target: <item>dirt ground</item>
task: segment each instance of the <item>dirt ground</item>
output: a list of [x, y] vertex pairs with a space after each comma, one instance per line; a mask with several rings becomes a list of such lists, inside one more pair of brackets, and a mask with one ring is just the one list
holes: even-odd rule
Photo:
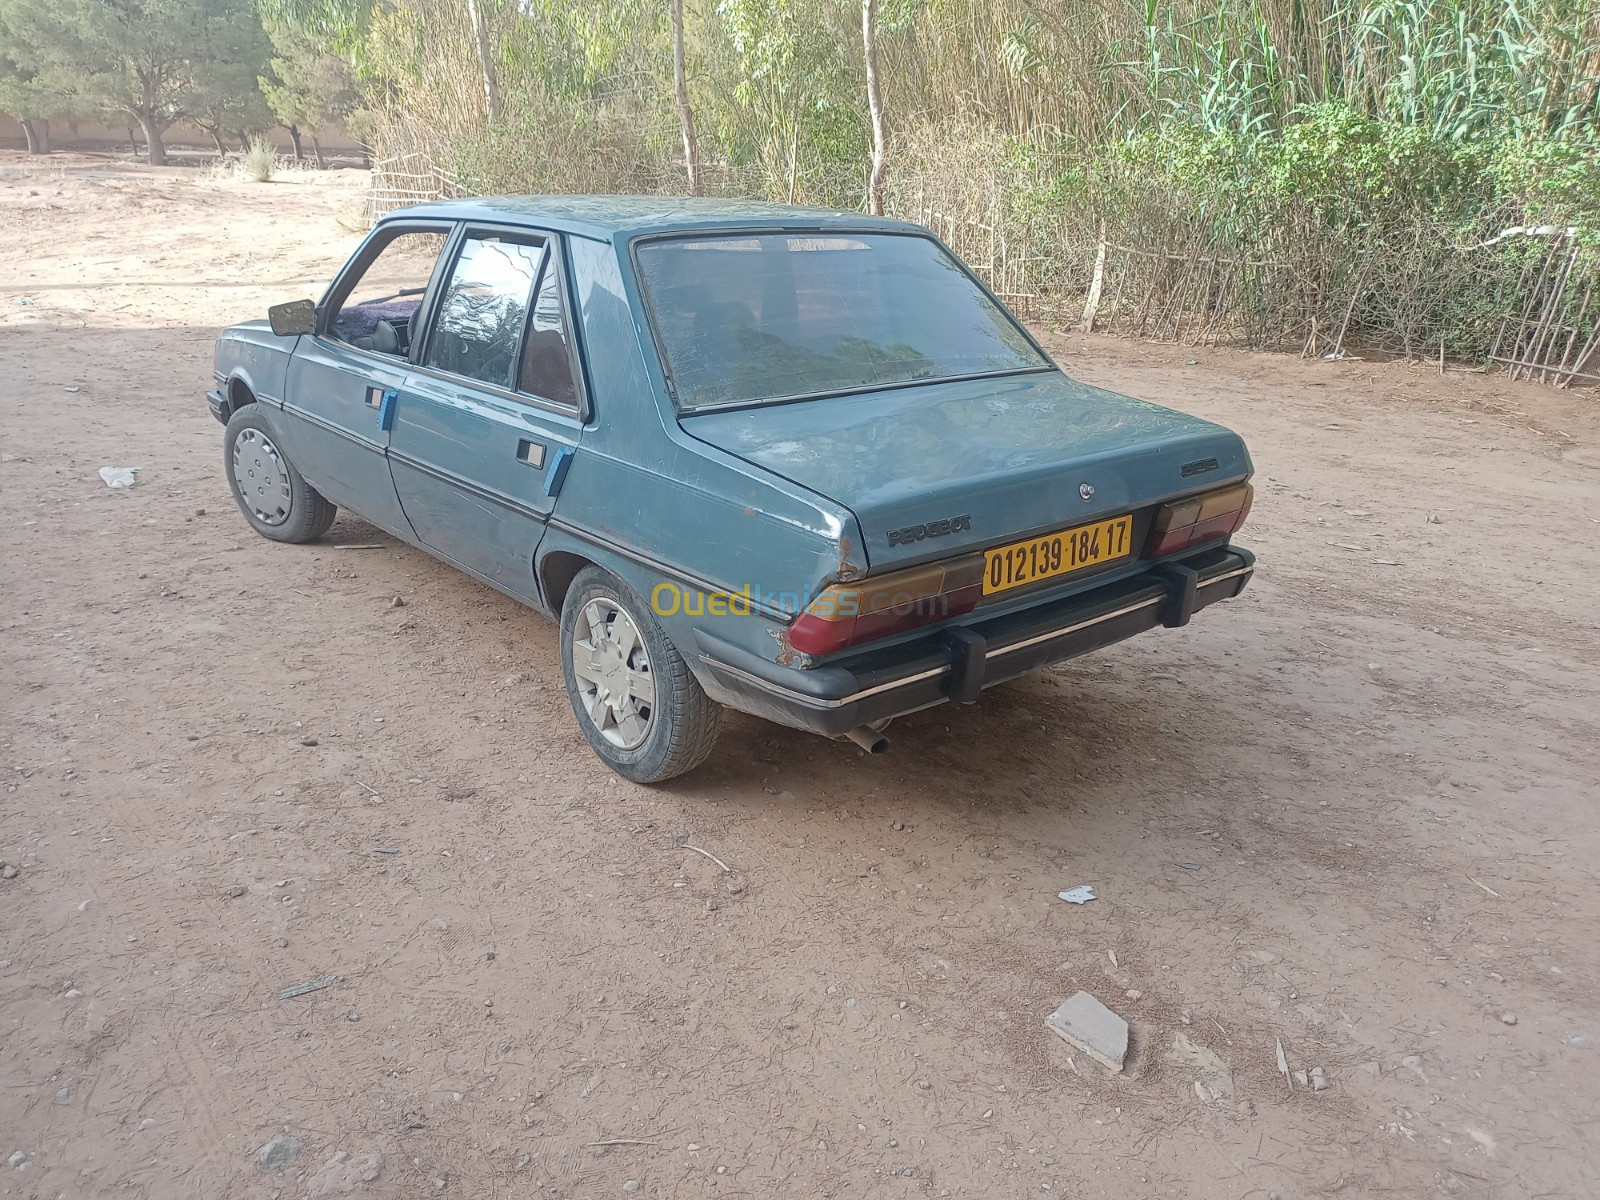
[[[1600, 1192], [1600, 821], [1600, 398], [1421, 365], [1321, 361], [1051, 335], [1069, 372], [1239, 428], [1256, 456], [1258, 501], [1242, 540], [1261, 556], [1253, 586], [1195, 621], [896, 724], [886, 758], [735, 716], [709, 766], [660, 789], [622, 783], [589, 754], [566, 705], [553, 626], [498, 594], [345, 515], [322, 544], [290, 548], [255, 537], [229, 499], [206, 392], [216, 329], [315, 290], [357, 241], [361, 173], [303, 174], [260, 186], [58, 155], [45, 167], [0, 154], [0, 857], [17, 871], [0, 882], [0, 1136], [0, 1195], [34, 1197], [785, 1197], [1580, 1197]], [[1134, 1051], [1121, 1077], [1071, 1051], [1041, 1019], [1083, 988], [1131, 1020]], [[1221, 1056], [1235, 1095], [1202, 1100], [1177, 1034]], [[284, 1131], [302, 1147], [275, 1171], [258, 1166], [257, 1150]], [[139, 466], [137, 487], [108, 490], [98, 467]], [[1076, 908], [1055, 893], [1087, 882], [1100, 898]], [[331, 987], [283, 1000], [280, 988], [330, 976]]]

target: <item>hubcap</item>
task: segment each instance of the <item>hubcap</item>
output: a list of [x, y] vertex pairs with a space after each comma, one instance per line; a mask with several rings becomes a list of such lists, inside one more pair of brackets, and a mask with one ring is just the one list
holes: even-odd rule
[[235, 483], [239, 494], [256, 518], [264, 524], [275, 526], [283, 524], [289, 518], [291, 506], [291, 490], [287, 467], [275, 445], [266, 435], [255, 429], [246, 429], [235, 439], [232, 455]]
[[572, 661], [582, 708], [598, 732], [613, 746], [632, 751], [644, 742], [652, 726], [655, 690], [646, 648], [636, 623], [619, 604], [602, 596], [586, 603], [575, 621], [572, 633]]

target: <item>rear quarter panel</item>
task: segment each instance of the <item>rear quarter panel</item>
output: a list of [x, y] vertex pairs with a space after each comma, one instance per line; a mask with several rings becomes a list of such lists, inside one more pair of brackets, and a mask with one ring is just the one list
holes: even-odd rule
[[[673, 592], [660, 592], [657, 618], [697, 671], [694, 631], [704, 630], [773, 662], [787, 659], [779, 611], [796, 612], [822, 583], [863, 573], [859, 534], [850, 511], [741, 459], [688, 437], [678, 426], [635, 291], [627, 278], [625, 245], [571, 237], [568, 248], [594, 413], [562, 487], [552, 527], [540, 548], [541, 563], [553, 552], [578, 553], [611, 569], [648, 600], [663, 582], [686, 592], [689, 604], [672, 604]], [[692, 595], [746, 590], [774, 598], [768, 612], [745, 615], [687, 614], [685, 607], [701, 608]]]

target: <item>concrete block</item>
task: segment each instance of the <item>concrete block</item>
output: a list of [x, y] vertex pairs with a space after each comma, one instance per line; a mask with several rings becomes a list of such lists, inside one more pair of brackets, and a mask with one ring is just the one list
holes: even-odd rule
[[1126, 1021], [1085, 991], [1078, 991], [1045, 1019], [1046, 1027], [1116, 1073], [1122, 1070], [1128, 1047], [1129, 1027]]

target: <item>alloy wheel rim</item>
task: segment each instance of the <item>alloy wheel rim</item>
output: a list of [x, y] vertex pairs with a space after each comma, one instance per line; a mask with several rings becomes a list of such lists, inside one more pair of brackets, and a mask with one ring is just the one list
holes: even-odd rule
[[621, 605], [604, 596], [587, 601], [575, 619], [572, 635], [572, 662], [582, 709], [598, 733], [617, 749], [634, 750], [645, 742], [654, 723], [655, 689], [648, 654], [638, 625]]
[[288, 468], [276, 446], [266, 435], [255, 429], [245, 429], [235, 439], [232, 456], [236, 489], [257, 520], [269, 526], [282, 525], [289, 518], [292, 500]]

